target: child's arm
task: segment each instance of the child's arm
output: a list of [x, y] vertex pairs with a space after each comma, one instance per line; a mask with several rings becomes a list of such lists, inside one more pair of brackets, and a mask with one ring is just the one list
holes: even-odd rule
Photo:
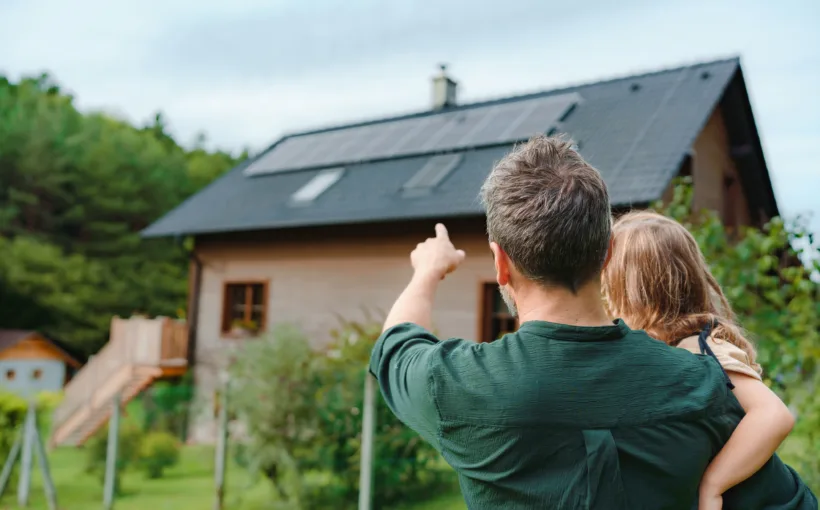
[[794, 417], [786, 406], [761, 380], [729, 370], [728, 375], [735, 387], [733, 392], [746, 413], [725, 445], [707, 468], [700, 486], [700, 508], [721, 508], [722, 495], [725, 491], [752, 476], [769, 460], [794, 427]]

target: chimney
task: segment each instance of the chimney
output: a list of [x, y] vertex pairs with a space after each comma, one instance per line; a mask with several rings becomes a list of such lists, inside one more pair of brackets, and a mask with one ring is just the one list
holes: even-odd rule
[[456, 105], [456, 95], [457, 83], [447, 75], [447, 68], [446, 64], [440, 64], [440, 73], [433, 78], [433, 90], [432, 88], [433, 109], [438, 110], [454, 106]]

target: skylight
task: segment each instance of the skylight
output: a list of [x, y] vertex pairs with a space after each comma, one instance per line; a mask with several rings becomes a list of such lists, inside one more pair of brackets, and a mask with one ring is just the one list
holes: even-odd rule
[[453, 154], [437, 155], [430, 158], [425, 165], [404, 184], [402, 188], [405, 195], [423, 194], [435, 187], [445, 179], [461, 162], [463, 158], [463, 154]]
[[291, 202], [295, 204], [308, 204], [312, 202], [339, 180], [344, 173], [344, 167], [334, 168], [322, 170], [298, 190], [291, 195]]

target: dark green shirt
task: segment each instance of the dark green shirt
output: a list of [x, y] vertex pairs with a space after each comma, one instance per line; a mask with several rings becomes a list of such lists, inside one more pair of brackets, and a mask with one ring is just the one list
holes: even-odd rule
[[[609, 327], [578, 327], [533, 321], [524, 323], [518, 331], [492, 343], [475, 343], [458, 339], [439, 341], [431, 332], [412, 324], [400, 324], [386, 331], [375, 344], [370, 365], [388, 405], [398, 417], [436, 447], [459, 475], [463, 495], [470, 509], [690, 510], [696, 507], [698, 484], [706, 467], [732, 433], [744, 412], [727, 387], [720, 365], [711, 358], [670, 347], [618, 321]], [[724, 509], [756, 510], [817, 509], [817, 500], [794, 472], [775, 456], [755, 476], [724, 494]]]

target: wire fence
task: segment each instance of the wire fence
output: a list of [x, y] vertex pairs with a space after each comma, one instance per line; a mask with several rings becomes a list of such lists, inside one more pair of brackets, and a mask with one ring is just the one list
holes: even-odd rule
[[[373, 379], [360, 370], [354, 386], [346, 381], [319, 387], [326, 395], [317, 399], [327, 405], [312, 405], [300, 419], [290, 418], [293, 428], [268, 435], [254, 429], [266, 415], [248, 416], [247, 403], [235, 398], [248, 384], [228, 377], [228, 372], [223, 372], [218, 389], [209, 396], [195, 395], [189, 380], [156, 383], [125, 404], [121, 393], [112, 396], [107, 406], [109, 414], [103, 424], [76, 446], [49, 446], [51, 409], [30, 404], [23, 419], [3, 432], [14, 439], [7, 448], [0, 446], [4, 461], [0, 479], [0, 508], [68, 509], [201, 508], [228, 510], [267, 508], [358, 508], [362, 510], [390, 508], [408, 492], [407, 499], [419, 499], [411, 474], [430, 462], [419, 458], [418, 437], [398, 423], [379, 418], [387, 411], [380, 399]], [[203, 441], [195, 441], [189, 431], [208, 425], [214, 433]], [[260, 401], [256, 411], [265, 412], [276, 407]]]

